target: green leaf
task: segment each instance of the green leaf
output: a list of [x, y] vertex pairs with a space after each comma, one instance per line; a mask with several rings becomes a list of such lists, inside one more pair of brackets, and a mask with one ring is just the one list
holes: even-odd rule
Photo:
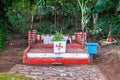
[[22, 17], [21, 13], [17, 13], [17, 17], [20, 19], [22, 19]]

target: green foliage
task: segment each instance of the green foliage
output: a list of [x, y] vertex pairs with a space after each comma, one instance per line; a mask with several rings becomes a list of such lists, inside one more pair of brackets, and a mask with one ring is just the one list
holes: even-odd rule
[[56, 30], [57, 31], [58, 31], [64, 34], [68, 34], [73, 33], [78, 30], [78, 29], [73, 26], [68, 20], [67, 23], [65, 23], [62, 27], [62, 25], [58, 23], [56, 24], [56, 28], [54, 31], [54, 24], [49, 21], [45, 20], [47, 21], [43, 21], [42, 23], [38, 23], [34, 25], [34, 27], [37, 31], [39, 34], [54, 34]]
[[120, 45], [120, 39], [116, 39], [117, 43], [116, 44]]
[[[45, 30], [45, 28], [49, 28], [45, 31], [47, 31], [47, 33], [49, 32], [53, 34], [54, 32], [55, 34], [55, 30], [60, 31], [61, 29], [64, 34], [68, 33], [69, 30], [70, 33], [74, 31], [72, 30], [77, 28], [75, 27], [79, 27], [80, 16], [81, 18], [80, 14], [77, 13], [80, 12], [80, 8], [78, 8], [77, 1], [73, 0], [66, 0], [52, 1], [46, 0], [46, 3], [44, 5], [40, 5], [38, 8], [38, 12], [40, 16], [40, 19], [42, 23], [39, 25], [43, 25], [43, 23], [45, 26], [46, 27], [42, 30]], [[50, 23], [49, 27], [46, 26], [46, 25], [49, 21]], [[55, 22], [55, 14], [56, 16], [56, 25]], [[76, 18], [76, 22], [71, 22], [75, 20]], [[50, 26], [50, 30], [48, 32], [47, 30], [49, 29]], [[46, 20], [46, 24], [44, 24], [44, 23]], [[71, 28], [70, 28], [72, 25], [73, 29]], [[42, 32], [46, 33], [43, 31], [42, 31]], [[70, 26], [69, 25], [70, 23]]]
[[39, 6], [38, 9], [38, 13], [41, 15], [46, 15], [53, 12], [54, 9], [52, 7], [48, 6], [44, 8], [45, 7]]
[[64, 25], [63, 27], [62, 25], [62, 33], [65, 34], [72, 34], [77, 31], [80, 31], [80, 29], [75, 27], [70, 21], [67, 21]]
[[[55, 32], [55, 30], [60, 31], [65, 34], [69, 33], [73, 33], [76, 31], [78, 31], [83, 30], [81, 26], [81, 25], [86, 27], [89, 29], [91, 28], [87, 25], [90, 21], [91, 16], [89, 16], [93, 13], [101, 13], [99, 14], [102, 15], [101, 12], [105, 11], [111, 8], [113, 8], [118, 4], [118, 0], [55, 0], [17, 0], [12, 1], [2, 0], [2, 3], [7, 4], [3, 6], [8, 6], [3, 10], [7, 11], [8, 22], [9, 20], [10, 24], [10, 28], [14, 31], [18, 32], [26, 36], [28, 28], [32, 27], [31, 26], [36, 29], [39, 33], [48, 34], [54, 34]], [[103, 32], [102, 34], [107, 35], [109, 28], [108, 29], [109, 24], [107, 20], [103, 20], [101, 15], [100, 18], [99, 22], [96, 26], [91, 32], [95, 34]], [[120, 31], [113, 30], [116, 28], [117, 29], [120, 27], [115, 27], [117, 24], [117, 22], [114, 23], [111, 23], [114, 28], [114, 29], [110, 30], [115, 34]], [[39, 17], [38, 20], [40, 21], [36, 22], [35, 21], [35, 17], [36, 13]], [[78, 2], [78, 1], [82, 4], [80, 9]], [[103, 13], [105, 14], [103, 17], [103, 19], [106, 14], [110, 14], [108, 13]], [[55, 15], [56, 17], [56, 25], [55, 22]], [[10, 6], [12, 7], [7, 7]], [[83, 14], [80, 13], [82, 12]], [[56, 14], [55, 12], [56, 10]], [[113, 20], [114, 22], [114, 19]]]
[[29, 23], [27, 22], [30, 20], [27, 20], [27, 16], [22, 17], [24, 18], [20, 18], [16, 15], [19, 14], [10, 10], [7, 12], [7, 16], [10, 18], [8, 19], [11, 24], [11, 29], [15, 32], [22, 33], [20, 34], [25, 35], [26, 34], [29, 27]]
[[11, 26], [10, 26], [13, 31], [16, 32], [23, 34], [21, 35], [26, 35], [27, 33], [27, 31], [30, 26], [30, 19], [31, 21], [30, 16], [30, 6], [29, 2], [22, 2], [25, 0], [21, 1], [16, 2], [18, 3], [13, 2], [12, 7], [8, 9], [7, 14], [6, 14], [8, 18], [9, 23], [10, 21]]
[[[103, 13], [101, 16], [101, 17], [98, 22], [98, 23], [92, 31], [91, 29], [91, 33], [96, 34], [100, 33], [104, 35], [105, 36], [107, 36], [109, 31], [114, 34], [116, 34], [120, 33], [119, 29], [120, 31], [120, 26], [119, 28], [120, 24], [120, 16], [117, 14], [110, 13], [106, 15]], [[111, 30], [109, 27], [111, 24]]]
[[115, 7], [117, 4], [118, 6], [119, 1], [117, 0], [98, 0], [95, 6], [94, 5], [94, 9], [92, 11], [93, 13], [97, 13], [102, 12], [106, 10], [110, 10], [108, 9]]
[[3, 33], [7, 30], [7, 25], [1, 18], [0, 20], [0, 32]]
[[48, 21], [43, 21], [45, 22], [35, 24], [34, 27], [38, 32], [38, 33], [45, 34], [52, 34], [53, 32], [53, 28], [52, 23]]
[[22, 75], [14, 74], [4, 73], [0, 73], [0, 80], [34, 80], [36, 79], [29, 78]]
[[4, 44], [5, 41], [7, 37], [6, 32], [7, 34], [6, 30], [7, 32], [7, 25], [1, 18], [0, 20], [0, 51], [3, 50]]
[[81, 13], [82, 17], [81, 20], [81, 24], [83, 29], [82, 29], [83, 31], [85, 27], [86, 28], [88, 23], [90, 22], [90, 19], [91, 7], [90, 8], [87, 4], [90, 2], [93, 2], [90, 0], [78, 0], [79, 5], [81, 9]]
[[62, 41], [63, 39], [63, 34], [62, 34], [58, 32], [56, 32], [56, 33], [53, 37], [52, 41]]

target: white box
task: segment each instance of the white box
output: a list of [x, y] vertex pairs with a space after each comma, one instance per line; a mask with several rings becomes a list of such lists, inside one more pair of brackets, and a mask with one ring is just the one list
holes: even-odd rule
[[65, 53], [66, 51], [66, 41], [54, 41], [54, 48], [53, 46], [54, 53]]

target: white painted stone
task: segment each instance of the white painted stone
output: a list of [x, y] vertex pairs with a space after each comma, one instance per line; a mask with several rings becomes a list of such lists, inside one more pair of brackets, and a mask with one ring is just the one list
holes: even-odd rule
[[72, 39], [75, 40], [76, 39], [75, 36], [76, 35], [72, 35]]
[[64, 39], [62, 40], [66, 42], [68, 39], [68, 37], [69, 36], [65, 35], [63, 37]]
[[37, 40], [40, 40], [40, 35], [38, 33], [37, 38]]
[[53, 35], [44, 35], [43, 38], [43, 43], [46, 44], [53, 44], [52, 37], [53, 39]]
[[27, 57], [32, 58], [57, 58], [57, 57], [61, 58], [65, 58], [78, 59], [86, 59], [87, 58], [88, 59], [89, 58], [89, 54], [85, 53], [63, 53], [59, 54], [49, 53], [42, 54], [42, 53], [37, 54], [39, 53], [29, 53], [28, 52]]

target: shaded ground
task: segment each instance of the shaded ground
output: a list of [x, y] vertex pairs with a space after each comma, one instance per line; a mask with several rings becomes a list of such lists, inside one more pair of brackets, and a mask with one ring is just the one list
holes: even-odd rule
[[0, 52], [0, 72], [8, 72], [6, 71], [10, 70], [10, 68], [14, 66], [16, 64], [21, 64], [22, 62], [22, 53], [24, 49], [25, 49], [27, 45], [26, 42], [28, 40], [22, 39], [24, 38], [19, 35], [15, 35], [14, 37], [13, 35], [13, 40], [9, 42], [6, 42], [7, 45], [5, 49], [3, 50], [5, 51]]
[[[120, 51], [120, 44], [119, 46], [117, 45], [110, 45], [108, 46], [100, 47], [98, 51], [99, 51], [98, 54], [98, 58], [99, 62], [95, 63], [94, 64], [99, 67], [103, 74], [105, 74], [109, 79], [110, 80], [120, 80], [120, 63], [117, 56], [117, 52]], [[27, 44], [26, 45], [27, 41], [26, 43], [27, 40], [22, 38], [22, 37], [18, 35], [14, 35], [16, 36], [13, 36], [13, 41], [12, 39], [11, 43], [7, 43], [8, 45], [5, 49], [4, 51], [0, 52], [0, 72], [7, 72], [16, 64], [22, 64], [22, 53], [25, 48], [26, 48]]]

